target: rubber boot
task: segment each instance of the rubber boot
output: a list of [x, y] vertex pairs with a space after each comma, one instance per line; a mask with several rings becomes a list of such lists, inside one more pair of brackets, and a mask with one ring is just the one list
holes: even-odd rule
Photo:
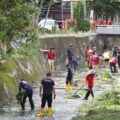
[[68, 84], [68, 91], [71, 91], [71, 86], [72, 85]]
[[66, 84], [66, 91], [69, 91], [69, 84]]
[[45, 115], [44, 112], [45, 114], [44, 109], [45, 108], [40, 108], [39, 112], [35, 115], [38, 117], [41, 117]]
[[73, 85], [71, 83], [70, 87], [70, 91], [73, 90]]
[[48, 110], [48, 115], [49, 117], [52, 116], [52, 108], [49, 107]]

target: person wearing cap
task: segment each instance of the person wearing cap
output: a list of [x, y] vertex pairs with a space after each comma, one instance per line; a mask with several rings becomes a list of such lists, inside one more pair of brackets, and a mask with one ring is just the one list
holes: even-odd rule
[[[23, 112], [25, 109], [25, 105], [27, 96], [29, 98], [30, 106], [31, 106], [31, 110], [34, 110], [34, 105], [32, 97], [33, 95], [33, 88], [32, 87], [26, 80], [22, 79], [21, 80], [19, 84], [19, 93], [22, 94], [22, 98], [21, 105]], [[23, 93], [22, 91], [23, 89]]]
[[88, 87], [86, 94], [83, 100], [88, 100], [89, 95], [91, 94], [91, 95], [94, 99], [94, 94], [92, 89], [94, 85], [95, 71], [94, 69], [90, 69], [88, 73], [87, 73], [85, 78], [87, 87]]
[[86, 60], [88, 64], [89, 62], [88, 61], [88, 57], [89, 51], [88, 53], [89, 49], [89, 46], [87, 45], [84, 51], [85, 55], [85, 62]]
[[89, 69], [92, 68], [92, 60], [93, 52], [90, 48], [90, 50], [88, 50], [88, 55], [87, 59], [88, 63], [88, 67]]
[[67, 50], [67, 55], [68, 63], [66, 64], [70, 64], [72, 68], [72, 61], [73, 53], [72, 44], [70, 44], [68, 49]]
[[100, 66], [99, 67], [100, 59], [100, 58], [97, 52], [96, 51], [96, 47], [93, 47], [92, 51], [93, 51], [91, 56], [90, 59], [90, 64], [92, 67], [92, 69], [93, 67], [96, 72], [98, 71]]
[[37, 116], [41, 116], [41, 117], [45, 115], [45, 110], [44, 109], [47, 101], [48, 105], [48, 116], [52, 116], [52, 98], [54, 98], [54, 100], [56, 96], [55, 89], [55, 84], [53, 79], [51, 79], [51, 73], [49, 73], [51, 72], [47, 73], [45, 78], [41, 80], [40, 90], [39, 95], [40, 93], [40, 97], [42, 97], [41, 102], [41, 107], [38, 113], [37, 112]]

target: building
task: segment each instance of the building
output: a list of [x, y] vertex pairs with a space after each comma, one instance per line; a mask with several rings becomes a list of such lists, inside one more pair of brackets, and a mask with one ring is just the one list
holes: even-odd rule
[[[64, 22], [66, 19], [70, 19], [71, 17], [71, 12], [70, 1], [58, 0], [56, 1], [59, 1], [51, 5], [49, 12], [48, 17], [49, 18], [55, 19], [58, 23], [60, 27], [61, 29], [62, 27], [63, 20]], [[49, 4], [50, 3], [46, 1], [48, 0], [44, 0], [42, 10], [41, 8], [42, 13], [40, 17], [42, 20], [42, 18], [46, 18], [46, 15], [48, 10]]]

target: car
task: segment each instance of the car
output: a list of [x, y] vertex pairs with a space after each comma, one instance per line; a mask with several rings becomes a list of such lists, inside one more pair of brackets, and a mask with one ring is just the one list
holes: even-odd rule
[[53, 32], [54, 31], [58, 31], [59, 29], [58, 22], [57, 24], [56, 20], [47, 18], [48, 19], [42, 19], [38, 24], [39, 27], [47, 31]]

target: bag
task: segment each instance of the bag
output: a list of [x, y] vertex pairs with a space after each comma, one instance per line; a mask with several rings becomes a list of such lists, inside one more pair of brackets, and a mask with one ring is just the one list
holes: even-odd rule
[[93, 56], [93, 60], [94, 62], [98, 62], [99, 61], [99, 57], [97, 53], [96, 52]]

